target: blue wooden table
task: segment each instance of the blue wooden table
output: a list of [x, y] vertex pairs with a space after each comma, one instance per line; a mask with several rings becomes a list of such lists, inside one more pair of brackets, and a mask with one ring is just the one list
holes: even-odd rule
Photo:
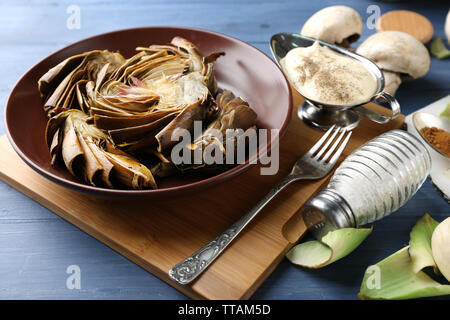
[[[9, 93], [18, 78], [39, 60], [65, 45], [92, 35], [122, 28], [155, 25], [178, 25], [210, 29], [242, 39], [269, 54], [268, 40], [272, 34], [284, 31], [298, 32], [304, 22], [312, 13], [326, 6], [344, 3], [356, 9], [366, 21], [368, 5], [378, 5], [382, 13], [394, 9], [408, 9], [420, 12], [432, 21], [437, 35], [444, 37], [444, 20], [449, 7], [448, 1], [428, 1], [425, 7], [422, 1], [387, 2], [358, 0], [346, 1], [313, 1], [297, 0], [279, 1], [263, 0], [251, 1], [245, 0], [215, 1], [211, 0], [129, 1], [73, 0], [68, 1], [2, 0], [0, 4], [0, 104], [3, 109]], [[0, 299], [185, 299], [185, 296], [101, 243], [0, 181]], [[376, 223], [373, 234], [350, 256], [323, 269], [311, 271], [300, 269], [284, 261], [263, 284], [253, 297], [257, 299], [356, 299], [365, 269], [408, 243], [410, 230], [418, 218], [428, 211], [436, 220], [442, 220], [450, 214], [450, 207], [436, 192], [428, 180], [411, 201], [392, 216]], [[450, 93], [450, 60], [442, 61], [432, 58], [430, 73], [422, 79], [403, 84], [397, 94], [404, 113], [408, 114]], [[67, 268], [72, 265], [80, 266], [81, 273], [81, 289], [67, 289]], [[374, 32], [365, 26], [360, 42]], [[4, 122], [0, 121], [0, 134], [5, 133]], [[80, 21], [73, 16], [79, 9]]]

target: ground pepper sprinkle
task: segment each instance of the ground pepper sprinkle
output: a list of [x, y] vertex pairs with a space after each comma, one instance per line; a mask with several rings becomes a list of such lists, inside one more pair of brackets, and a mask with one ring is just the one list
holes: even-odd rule
[[440, 129], [436, 127], [425, 127], [420, 130], [424, 138], [429, 142], [437, 149], [447, 156], [450, 157], [450, 133], [444, 130]]

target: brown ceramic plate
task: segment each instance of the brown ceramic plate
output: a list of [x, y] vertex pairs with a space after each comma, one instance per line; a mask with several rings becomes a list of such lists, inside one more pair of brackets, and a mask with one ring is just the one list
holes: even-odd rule
[[44, 136], [47, 119], [42, 107], [42, 103], [37, 87], [37, 81], [46, 71], [69, 56], [96, 49], [107, 49], [113, 51], [119, 51], [126, 57], [132, 56], [137, 46], [169, 43], [174, 36], [181, 36], [196, 44], [203, 53], [222, 51], [227, 53], [215, 63], [216, 76], [220, 88], [225, 88], [246, 99], [258, 115], [258, 128], [279, 129], [279, 134], [271, 137], [268, 144], [259, 146], [260, 152], [279, 139], [286, 129], [292, 109], [291, 91], [287, 81], [280, 69], [269, 57], [249, 44], [225, 35], [209, 31], [179, 27], [147, 27], [116, 31], [95, 36], [70, 45], [49, 56], [30, 69], [16, 84], [8, 99], [5, 112], [5, 118], [8, 137], [15, 150], [25, 162], [40, 174], [58, 183], [84, 192], [114, 196], [139, 196], [174, 195], [185, 191], [199, 189], [219, 182], [236, 175], [251, 166], [249, 161], [214, 176], [187, 175], [161, 180], [157, 190], [128, 190], [100, 188], [85, 184], [70, 175], [63, 166], [51, 167], [50, 157]]

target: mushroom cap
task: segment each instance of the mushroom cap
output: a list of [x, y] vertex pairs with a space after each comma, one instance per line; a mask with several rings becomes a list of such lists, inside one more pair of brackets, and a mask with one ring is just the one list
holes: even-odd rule
[[445, 32], [447, 39], [447, 41], [450, 45], [450, 8], [449, 11], [446, 17], [445, 26]]
[[361, 34], [363, 26], [363, 22], [361, 17], [358, 12], [351, 8], [350, 7], [338, 5], [339, 6], [333, 6], [327, 7], [313, 14], [305, 23], [301, 31], [302, 35], [314, 38], [331, 43], [335, 43], [337, 44], [341, 43], [346, 39], [354, 35], [359, 36]]
[[412, 36], [406, 33], [398, 31], [385, 31], [374, 34], [364, 41], [358, 48], [356, 52], [361, 55], [375, 62], [381, 69], [395, 72], [407, 75], [412, 78], [418, 78], [423, 76], [428, 72], [430, 65], [430, 57], [428, 51], [424, 45]]

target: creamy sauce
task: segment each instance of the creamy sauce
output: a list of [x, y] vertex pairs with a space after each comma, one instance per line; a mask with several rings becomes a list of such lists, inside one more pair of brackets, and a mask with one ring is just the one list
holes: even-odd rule
[[335, 105], [354, 105], [369, 101], [377, 89], [377, 82], [374, 76], [361, 62], [334, 51], [326, 46], [321, 46], [316, 41], [312, 46], [303, 48], [297, 48], [290, 50], [286, 56], [280, 61], [283, 68], [292, 84], [306, 97], [310, 99], [321, 103]]

